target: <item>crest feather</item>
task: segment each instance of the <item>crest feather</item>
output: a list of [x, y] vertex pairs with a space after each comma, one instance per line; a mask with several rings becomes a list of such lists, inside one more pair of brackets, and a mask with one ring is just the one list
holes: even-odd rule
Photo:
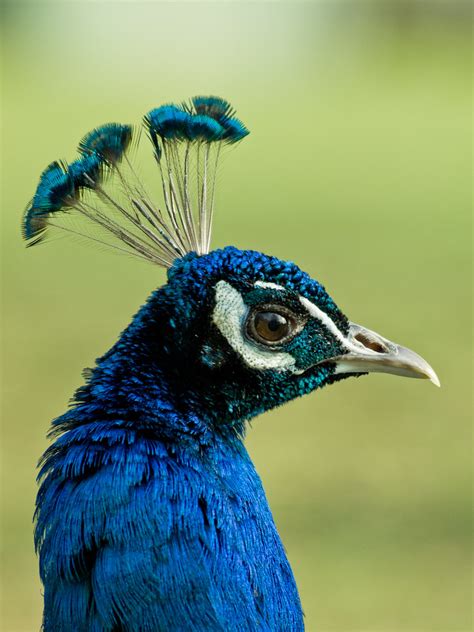
[[116, 123], [108, 123], [97, 128], [86, 134], [81, 140], [78, 147], [78, 151], [86, 156], [95, 154], [110, 164], [114, 164], [119, 161], [129, 146], [132, 138], [132, 127], [129, 125], [124, 125]]
[[[68, 165], [57, 161], [50, 164], [42, 174], [35, 195], [24, 216], [23, 233], [30, 246], [42, 241], [49, 226], [55, 226], [65, 231], [85, 236], [118, 250], [169, 268], [175, 259], [192, 252], [203, 254], [209, 251], [214, 207], [216, 169], [223, 146], [240, 141], [250, 132], [235, 116], [235, 112], [230, 103], [220, 97], [210, 96], [198, 96], [181, 105], [167, 104], [151, 110], [144, 118], [144, 124], [154, 148], [154, 154], [161, 174], [163, 197], [162, 206], [153, 202], [129, 161], [128, 154], [134, 134], [132, 126], [118, 123], [109, 123], [94, 129], [83, 137], [78, 146], [80, 157]], [[76, 229], [71, 226], [72, 214], [87, 221], [87, 229]], [[110, 188], [117, 182], [124, 201]], [[90, 227], [100, 232], [97, 237], [90, 235]]]

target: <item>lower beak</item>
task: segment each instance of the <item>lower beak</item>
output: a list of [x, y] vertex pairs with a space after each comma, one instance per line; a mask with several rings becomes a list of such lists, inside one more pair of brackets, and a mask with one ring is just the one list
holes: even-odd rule
[[381, 372], [415, 378], [428, 379], [439, 388], [440, 382], [433, 368], [420, 356], [413, 351], [390, 341], [372, 331], [354, 323], [350, 323], [350, 328], [346, 340], [347, 353], [333, 359], [336, 363], [335, 374], [351, 373]]

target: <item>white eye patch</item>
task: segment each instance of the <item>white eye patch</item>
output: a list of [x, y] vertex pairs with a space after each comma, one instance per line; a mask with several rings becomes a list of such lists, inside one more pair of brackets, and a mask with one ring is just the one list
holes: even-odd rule
[[260, 370], [266, 370], [271, 369], [279, 371], [289, 371], [293, 373], [299, 373], [295, 366], [295, 360], [291, 354], [280, 351], [272, 351], [261, 349], [245, 338], [244, 331], [244, 325], [250, 309], [244, 302], [239, 292], [225, 281], [221, 280], [215, 285], [215, 306], [212, 316], [212, 320], [231, 347], [249, 367]]

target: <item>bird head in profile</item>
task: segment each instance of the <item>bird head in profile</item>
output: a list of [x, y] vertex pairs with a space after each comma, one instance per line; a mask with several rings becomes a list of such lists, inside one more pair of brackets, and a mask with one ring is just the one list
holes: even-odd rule
[[[87, 235], [70, 222], [71, 215], [83, 220], [99, 232], [92, 239], [168, 269], [168, 283], [154, 293], [122, 336], [115, 350], [129, 366], [123, 375], [135, 375], [137, 383], [167, 382], [180, 408], [216, 421], [237, 423], [308, 392], [346, 377], [375, 371], [428, 379], [440, 385], [432, 368], [419, 355], [349, 320], [320, 284], [293, 264], [258, 252], [239, 250], [233, 247], [210, 251], [217, 162], [224, 149], [241, 141], [249, 133], [227, 101], [218, 97], [195, 97], [185, 104], [156, 107], [143, 118], [162, 180], [162, 203], [154, 202], [130, 163], [129, 156], [135, 132], [130, 125], [109, 123], [88, 133], [79, 144], [80, 158], [69, 165], [55, 161], [43, 173], [35, 195], [26, 212], [23, 230], [31, 245], [42, 241], [49, 227]], [[143, 389], [142, 397], [152, 396], [153, 388]]]
[[173, 383], [183, 406], [220, 424], [227, 421], [237, 423], [337, 380], [370, 372], [382, 372], [411, 377], [426, 378], [439, 385], [433, 369], [417, 354], [349, 320], [319, 283], [292, 263], [256, 252], [227, 247], [201, 256], [191, 254], [177, 261], [168, 271], [168, 283], [156, 291], [138, 314], [128, 333], [128, 341], [138, 353], [136, 363]]

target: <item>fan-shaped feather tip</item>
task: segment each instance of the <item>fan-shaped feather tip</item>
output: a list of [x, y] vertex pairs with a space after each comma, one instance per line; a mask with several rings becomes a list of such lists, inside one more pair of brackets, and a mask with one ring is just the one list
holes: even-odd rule
[[75, 189], [86, 188], [93, 189], [102, 180], [106, 164], [101, 156], [97, 154], [88, 154], [70, 164], [68, 168], [68, 172], [73, 181]]
[[191, 103], [198, 115], [205, 115], [214, 119], [224, 128], [224, 132], [220, 138], [230, 143], [234, 143], [239, 141], [249, 134], [249, 131], [241, 121], [235, 117], [235, 110], [228, 101], [220, 97], [212, 96], [196, 96], [191, 99]]
[[49, 213], [60, 210], [64, 205], [69, 197], [74, 194], [74, 182], [67, 170], [65, 164], [58, 161], [54, 161], [48, 165], [41, 175], [39, 183], [32, 201], [26, 210], [23, 221], [22, 228], [22, 232], [25, 239], [29, 241], [29, 246], [36, 244], [43, 238], [47, 223], [47, 217]]
[[164, 140], [181, 140], [187, 138], [187, 128], [191, 121], [192, 117], [189, 113], [185, 111], [178, 106], [173, 104], [169, 104], [158, 107], [152, 110], [143, 118], [150, 135], [157, 136]]
[[22, 236], [27, 242], [27, 247], [35, 245], [43, 240], [45, 231], [47, 227], [47, 217], [45, 214], [41, 215], [36, 214], [37, 209], [34, 209], [30, 203], [25, 212], [22, 224]]
[[85, 135], [80, 142], [77, 150], [85, 156], [97, 155], [108, 163], [113, 165], [118, 163], [129, 146], [132, 138], [133, 131], [132, 126], [115, 123], [108, 123], [94, 129]]
[[205, 115], [195, 115], [190, 117], [190, 120], [187, 127], [187, 135], [189, 140], [200, 140], [210, 142], [222, 139], [224, 135], [225, 131], [220, 123], [209, 116]]
[[161, 159], [161, 151], [158, 141], [158, 137], [163, 141], [182, 141], [180, 140], [210, 142], [223, 140], [230, 143], [237, 142], [246, 136], [249, 132], [242, 122], [233, 117], [234, 111], [230, 103], [219, 97], [208, 97], [200, 96], [191, 98], [190, 106], [185, 103], [181, 106], [170, 104], [162, 106], [150, 111], [144, 118], [145, 125], [157, 152], [157, 159]]
[[33, 200], [33, 206], [38, 209], [49, 211], [54, 211], [61, 207], [66, 199], [74, 193], [74, 183], [67, 169], [67, 164], [59, 161], [54, 161], [48, 165], [41, 175]]
[[80, 196], [81, 189], [85, 188], [92, 189], [101, 181], [104, 170], [104, 162], [101, 157], [95, 154], [90, 154], [82, 157], [69, 165], [58, 161], [52, 163], [42, 172], [33, 200], [27, 208], [23, 219], [22, 230], [23, 237], [29, 241], [28, 246], [32, 246], [42, 240], [48, 224], [48, 219], [52, 214], [57, 213], [72, 205]]
[[201, 114], [209, 116], [218, 121], [222, 118], [231, 118], [235, 112], [230, 103], [221, 97], [213, 96], [196, 96], [191, 98], [191, 105], [197, 114]]

